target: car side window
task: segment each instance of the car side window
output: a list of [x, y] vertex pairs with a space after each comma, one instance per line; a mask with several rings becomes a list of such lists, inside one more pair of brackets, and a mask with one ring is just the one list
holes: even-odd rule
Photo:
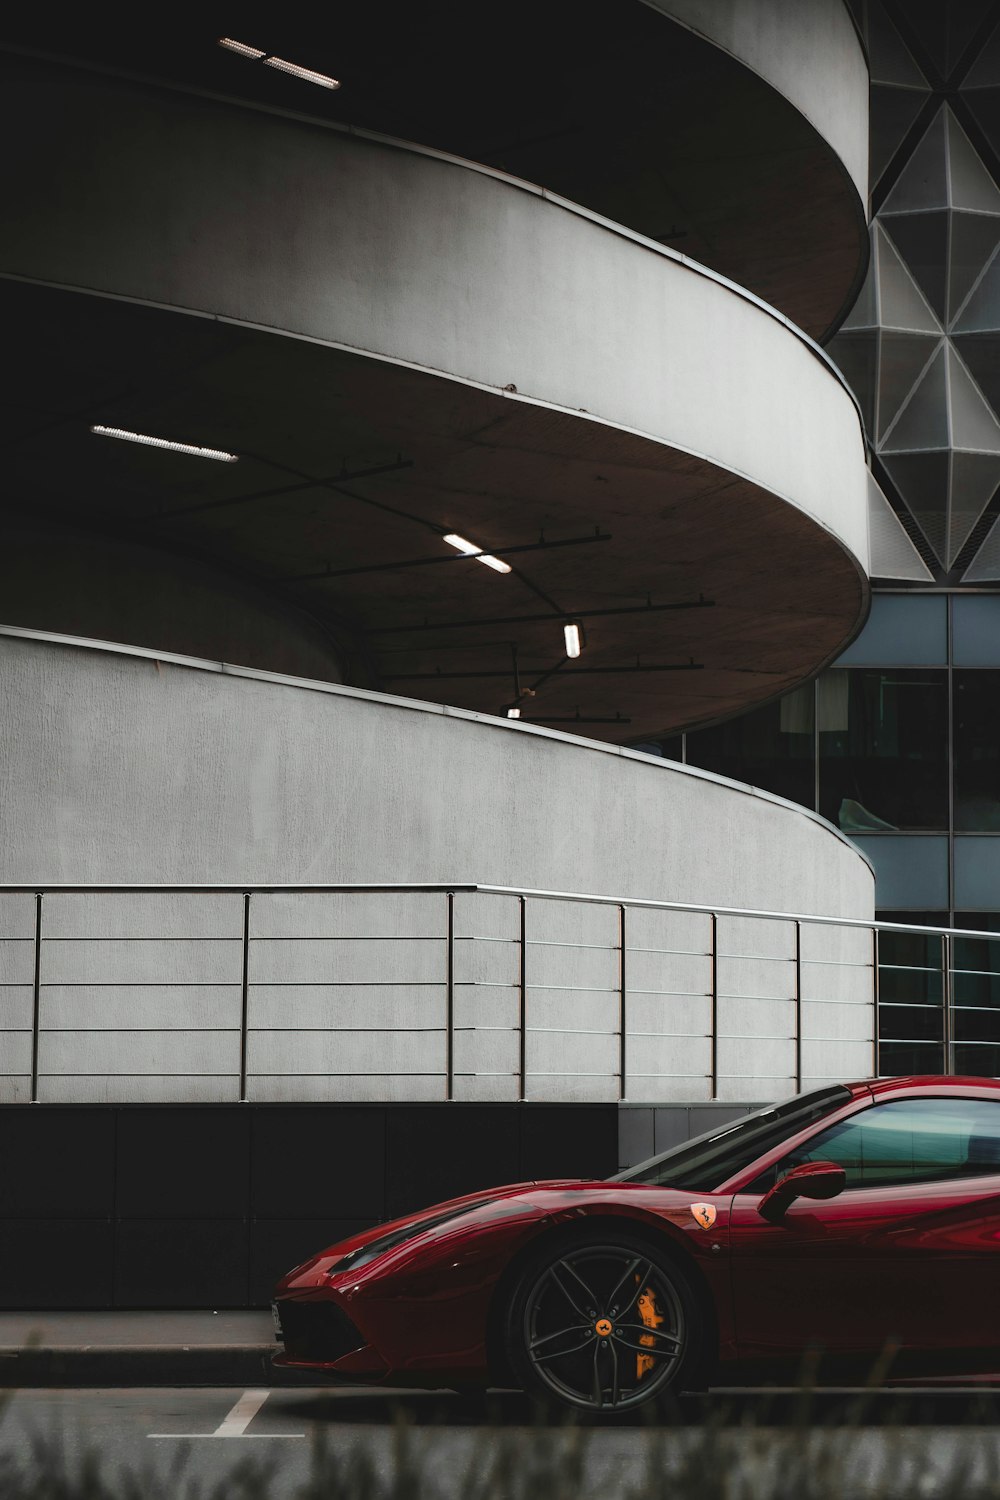
[[763, 1175], [753, 1186], [763, 1191], [795, 1165], [811, 1161], [833, 1161], [845, 1169], [847, 1189], [920, 1183], [974, 1176], [1000, 1175], [1000, 1102], [963, 1098], [913, 1098], [879, 1103], [817, 1134]]

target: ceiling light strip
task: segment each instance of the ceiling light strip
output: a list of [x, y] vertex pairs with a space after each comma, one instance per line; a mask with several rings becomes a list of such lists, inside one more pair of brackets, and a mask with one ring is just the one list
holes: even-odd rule
[[341, 87], [340, 80], [294, 63], [228, 37], [221, 37], [216, 40], [218, 45], [247, 59], [264, 63], [264, 65], [281, 71], [287, 74], [330, 90], [335, 90]]
[[339, 80], [274, 56], [264, 56], [263, 61], [265, 66], [280, 70], [288, 74], [306, 81], [331, 90], [339, 89], [341, 85]]
[[267, 54], [261, 50], [227, 37], [218, 38], [218, 45], [235, 53], [253, 60], [263, 60]]
[[236, 462], [240, 455], [227, 451], [181, 443], [150, 435], [100, 424], [90, 425], [90, 432], [96, 435], [158, 448], [227, 463]]
[[512, 570], [511, 565], [502, 560], [486, 552], [475, 544], [456, 534], [452, 533], [444, 535], [443, 540], [466, 556], [472, 557], [494, 570], [504, 574], [509, 574]]

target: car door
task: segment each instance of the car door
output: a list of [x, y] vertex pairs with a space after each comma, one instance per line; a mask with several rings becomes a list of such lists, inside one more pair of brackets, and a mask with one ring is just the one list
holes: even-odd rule
[[[996, 1368], [1000, 1339], [1000, 1103], [977, 1098], [920, 1096], [879, 1102], [818, 1133], [735, 1195], [731, 1220], [731, 1255], [736, 1333], [740, 1359], [797, 1362], [811, 1345], [833, 1357], [868, 1364], [888, 1342], [900, 1349], [892, 1365], [898, 1372]], [[835, 1161], [845, 1169], [846, 1189], [830, 1201], [796, 1199], [779, 1219], [770, 1222], [758, 1212], [763, 1193], [789, 1167], [808, 1160]]]

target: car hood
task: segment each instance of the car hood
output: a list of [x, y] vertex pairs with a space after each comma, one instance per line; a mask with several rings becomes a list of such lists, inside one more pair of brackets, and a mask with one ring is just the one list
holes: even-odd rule
[[506, 1217], [516, 1210], [516, 1200], [523, 1199], [525, 1212], [539, 1211], [556, 1216], [587, 1210], [598, 1212], [654, 1212], [659, 1219], [673, 1222], [678, 1228], [692, 1230], [702, 1227], [692, 1216], [696, 1200], [703, 1199], [716, 1204], [720, 1220], [728, 1219], [728, 1206], [732, 1195], [698, 1194], [685, 1190], [605, 1180], [563, 1178], [529, 1181], [495, 1187], [433, 1204], [418, 1211], [373, 1226], [325, 1248], [289, 1272], [278, 1285], [277, 1294], [314, 1284], [317, 1276], [333, 1274], [339, 1261], [374, 1242], [392, 1236], [401, 1244], [465, 1214], [476, 1214], [488, 1222], [492, 1208], [498, 1217]]
[[347, 1255], [383, 1237], [410, 1230], [415, 1238], [423, 1227], [430, 1228], [432, 1224], [496, 1203], [504, 1202], [544, 1190], [576, 1189], [587, 1185], [575, 1179], [554, 1179], [542, 1182], [528, 1181], [495, 1187], [445, 1200], [389, 1221], [381, 1222], [328, 1246], [286, 1274], [278, 1284], [279, 1293], [300, 1280], [328, 1271], [333, 1264]]

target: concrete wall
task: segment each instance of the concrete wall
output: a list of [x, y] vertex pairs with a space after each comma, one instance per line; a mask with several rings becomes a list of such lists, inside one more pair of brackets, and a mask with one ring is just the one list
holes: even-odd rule
[[185, 94], [20, 59], [5, 59], [1, 111], [9, 136], [30, 131], [35, 148], [30, 164], [12, 152], [5, 164], [4, 194], [9, 209], [0, 237], [0, 273], [260, 326], [469, 382], [642, 434], [739, 474], [802, 510], [834, 535], [866, 570], [868, 557], [865, 443], [854, 401], [830, 364], [779, 315], [681, 257], [526, 184], [432, 152]]
[[863, 201], [868, 197], [868, 70], [863, 48], [844, 0], [707, 0], [645, 0], [651, 7], [681, 22], [749, 66], [788, 99], [816, 128], [840, 156]]
[[[289, 682], [8, 635], [0, 636], [0, 881], [19, 882], [475, 883], [832, 916], [834, 926], [801, 928], [801, 1070], [804, 1083], [871, 1071], [873, 1005], [869, 933], [835, 926], [837, 918], [871, 919], [874, 881], [868, 864], [842, 835], [803, 809], [703, 772], [529, 726], [329, 685]], [[233, 1100], [239, 1091], [242, 898], [236, 895], [158, 897], [45, 896], [38, 1097], [52, 1101]], [[445, 897], [346, 897], [254, 895], [247, 1074], [252, 1099], [440, 1099], [444, 1090]], [[538, 1099], [615, 1100], [620, 1093], [618, 909], [531, 901], [527, 918], [527, 1096]], [[711, 970], [709, 917], [638, 911], [628, 913], [627, 1096], [639, 1103], [710, 1097]], [[796, 1067], [795, 924], [720, 917], [718, 925], [718, 1097], [770, 1099], [793, 1091]], [[455, 1092], [461, 1099], [515, 1099], [518, 1085], [518, 907], [510, 896], [461, 896], [456, 899]], [[4, 1097], [25, 1099], [30, 1071], [34, 897], [21, 894], [3, 898]]]

